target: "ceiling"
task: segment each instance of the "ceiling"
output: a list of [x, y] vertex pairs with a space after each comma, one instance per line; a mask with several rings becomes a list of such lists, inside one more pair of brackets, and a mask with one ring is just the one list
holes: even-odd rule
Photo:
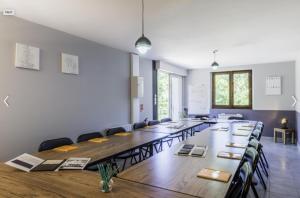
[[[149, 59], [162, 60], [180, 66], [188, 68], [202, 68], [209, 67], [213, 60], [212, 50], [218, 49], [217, 62], [223, 66], [247, 65], [258, 63], [294, 60], [300, 51], [300, 0], [191, 0], [145, 0], [145, 34], [151, 41], [153, 45], [151, 51], [144, 56]], [[0, 0], [0, 9], [9, 8], [15, 9], [18, 17], [81, 37], [115, 48], [130, 52], [135, 52], [134, 43], [141, 34], [141, 0]]]

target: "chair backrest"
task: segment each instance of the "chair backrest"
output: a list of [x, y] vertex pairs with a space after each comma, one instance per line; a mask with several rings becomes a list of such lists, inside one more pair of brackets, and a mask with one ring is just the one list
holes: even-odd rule
[[115, 127], [117, 128], [112, 128], [107, 130], [106, 133], [107, 136], [110, 136], [115, 134], [118, 133], [126, 132], [126, 130], [122, 127]]
[[61, 138], [49, 140], [43, 141], [40, 145], [38, 151], [40, 152], [53, 149], [58, 147], [66, 145], [70, 145], [74, 143], [73, 142], [70, 138], [66, 138], [65, 136], [65, 138]]
[[227, 120], [244, 120], [244, 118], [242, 117], [231, 116], [227, 118], [229, 119]]
[[251, 137], [254, 137], [258, 140], [260, 140], [261, 136], [261, 130], [257, 129], [256, 129], [251, 133]]
[[238, 178], [235, 178], [229, 191], [226, 197], [231, 198], [246, 198], [250, 188], [252, 180], [253, 170], [252, 172], [251, 164], [247, 161], [245, 161], [241, 167], [239, 169], [239, 173], [237, 177]]
[[161, 119], [161, 123], [173, 121], [172, 120], [171, 118], [163, 118], [165, 119]]
[[133, 128], [134, 130], [146, 127], [147, 126], [145, 122], [137, 122], [139, 123], [134, 123]]
[[209, 115], [207, 114], [204, 114], [200, 115], [195, 115], [195, 118], [200, 119], [205, 119], [209, 118]]
[[77, 139], [77, 143], [87, 141], [94, 138], [99, 138], [104, 136], [99, 132], [91, 132], [93, 133], [88, 133], [79, 135]]
[[259, 152], [261, 146], [259, 141], [255, 138], [253, 138], [249, 141], [248, 146], [248, 147], [252, 147]]
[[156, 125], [160, 123], [160, 121], [156, 120], [151, 120], [153, 121], [149, 121], [148, 124], [150, 126]]
[[259, 157], [258, 151], [255, 148], [251, 147], [247, 147], [245, 153], [244, 157], [246, 161], [247, 160], [252, 166], [253, 173], [255, 171], [257, 163], [258, 163]]

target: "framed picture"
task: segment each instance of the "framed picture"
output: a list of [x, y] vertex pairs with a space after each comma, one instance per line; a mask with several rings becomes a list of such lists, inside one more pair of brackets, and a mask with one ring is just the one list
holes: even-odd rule
[[282, 90], [281, 89], [281, 85], [282, 83], [281, 76], [267, 76], [266, 79], [266, 95], [281, 95]]
[[62, 71], [63, 73], [72, 74], [77, 74], [78, 76], [79, 72], [79, 65], [78, 56], [73, 55], [64, 53], [61, 54], [62, 67]]
[[39, 70], [40, 68], [40, 49], [36, 47], [31, 46], [19, 43], [16, 43], [15, 54], [15, 67], [24, 68], [28, 69]]

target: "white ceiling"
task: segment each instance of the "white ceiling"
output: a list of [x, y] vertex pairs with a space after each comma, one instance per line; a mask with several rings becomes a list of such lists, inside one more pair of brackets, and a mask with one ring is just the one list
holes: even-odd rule
[[[208, 67], [213, 60], [212, 51], [219, 48], [217, 60], [222, 66], [244, 65], [258, 63], [294, 60], [300, 51], [300, 0], [145, 0], [145, 35], [152, 41], [153, 47], [145, 57], [152, 59], [161, 60], [188, 68], [199, 68]], [[141, 26], [140, 22], [141, 14], [141, 0], [0, 0], [0, 9], [9, 8], [15, 9], [18, 17], [47, 26], [100, 43], [111, 47], [135, 53], [134, 43], [141, 33]]]

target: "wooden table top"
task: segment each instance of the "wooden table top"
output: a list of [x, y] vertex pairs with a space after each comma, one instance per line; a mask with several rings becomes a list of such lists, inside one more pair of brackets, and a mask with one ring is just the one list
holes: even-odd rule
[[114, 135], [106, 137], [110, 140], [100, 143], [95, 143], [87, 141], [76, 144], [73, 145], [78, 146], [78, 148], [74, 150], [66, 152], [60, 152], [52, 150], [45, 151], [33, 154], [43, 159], [66, 159], [70, 157], [86, 157], [91, 158], [90, 164], [97, 161], [106, 159], [114, 155], [119, 154], [123, 152], [151, 142], [157, 140], [161, 139], [167, 136], [167, 134], [159, 133], [147, 133], [139, 131], [136, 131], [127, 136], [116, 136]]
[[[172, 122], [168, 122], [162, 123], [155, 125], [146, 127], [141, 129], [137, 129], [136, 131], [139, 131], [156, 133], [175, 134], [188, 129], [198, 126], [203, 124], [203, 122], [198, 120], [186, 120], [184, 121]], [[182, 124], [183, 124], [183, 126], [179, 128], [172, 128], [172, 126], [178, 125]]]
[[[185, 141], [171, 147], [170, 149], [160, 153], [118, 174], [119, 178], [163, 188], [166, 189], [201, 197], [224, 197], [228, 190], [233, 176], [237, 170], [240, 161], [238, 160], [225, 159], [216, 157], [219, 151], [227, 151], [239, 153], [244, 153], [245, 149], [241, 148], [236, 148], [226, 147], [226, 144], [232, 142], [246, 144], [248, 143], [248, 137], [242, 136], [233, 136], [232, 133], [248, 124], [242, 123], [222, 123], [206, 129], [195, 136], [191, 137]], [[179, 156], [175, 154], [183, 143], [188, 143], [208, 146], [208, 150], [205, 158], [201, 158], [186, 156]], [[210, 168], [229, 172], [233, 175], [228, 183], [226, 183], [198, 178], [197, 173], [203, 168]], [[227, 127], [229, 127], [228, 131], [213, 130], [213, 129]], [[248, 123], [254, 124], [252, 121]]]
[[125, 197], [140, 198], [160, 197], [171, 198], [192, 198], [192, 196], [166, 190], [124, 180], [117, 178], [113, 178], [114, 182], [112, 192], [108, 193], [102, 193], [99, 186], [100, 178], [97, 173], [88, 171], [70, 171], [48, 172], [31, 172], [29, 173], [20, 171], [7, 166], [3, 164], [0, 164], [0, 197], [53, 197], [51, 198], [60, 197], [88, 197], [121, 198]]

